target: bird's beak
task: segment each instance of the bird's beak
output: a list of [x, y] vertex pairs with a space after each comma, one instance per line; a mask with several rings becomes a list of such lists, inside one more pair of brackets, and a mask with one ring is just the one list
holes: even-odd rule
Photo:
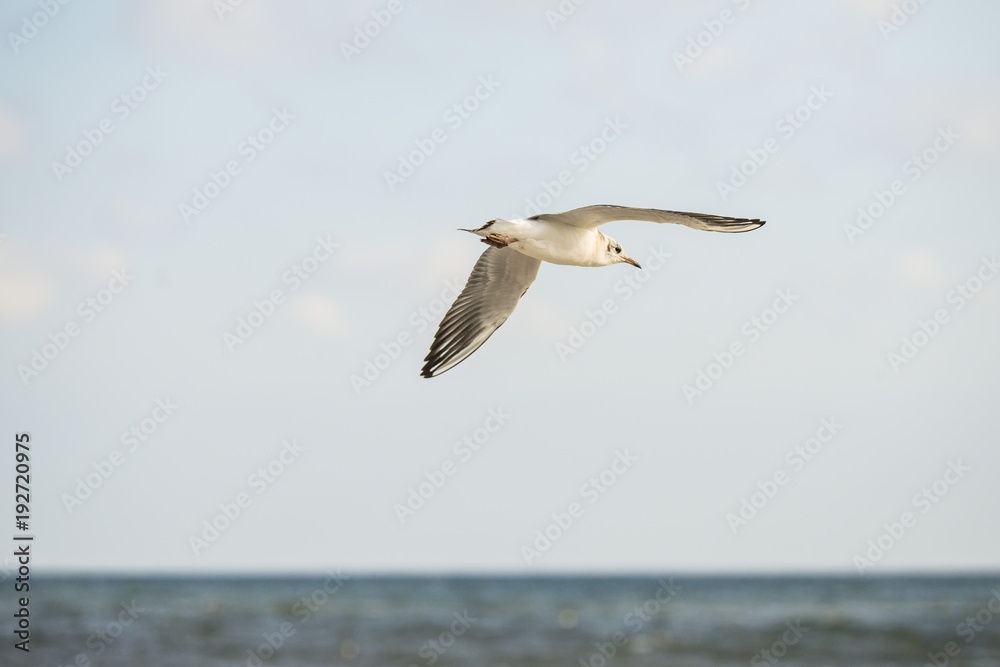
[[634, 266], [639, 269], [643, 269], [642, 268], [638, 262], [633, 259], [629, 257], [626, 256], [622, 258], [622, 262], [628, 263]]

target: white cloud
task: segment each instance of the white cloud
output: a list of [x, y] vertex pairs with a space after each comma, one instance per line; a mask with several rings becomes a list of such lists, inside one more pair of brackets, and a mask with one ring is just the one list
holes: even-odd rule
[[74, 247], [62, 252], [63, 259], [58, 261], [75, 267], [88, 277], [97, 280], [107, 280], [114, 271], [124, 268], [128, 269], [126, 254], [121, 247], [110, 245], [94, 245], [85, 247]]
[[339, 339], [343, 339], [348, 336], [349, 330], [344, 317], [336, 303], [330, 298], [320, 294], [299, 294], [290, 303], [290, 311], [295, 321], [306, 331], [321, 336]]
[[0, 246], [0, 324], [16, 324], [32, 320], [52, 305], [58, 292], [57, 281], [54, 276], [42, 270], [38, 264], [25, 256], [9, 237], [0, 237], [1, 241]]
[[8, 235], [0, 244], [0, 324], [11, 324], [28, 322], [42, 315], [50, 308], [56, 306], [59, 299], [64, 296], [63, 285], [74, 285], [81, 281], [94, 285], [107, 281], [114, 271], [131, 268], [126, 262], [126, 253], [118, 246], [103, 244], [82, 246], [74, 245], [45, 246], [23, 242]]
[[998, 127], [997, 118], [1000, 118], [1000, 105], [993, 103], [971, 107], [967, 110], [961, 126], [966, 136], [972, 144], [987, 152], [996, 153], [1000, 148], [1000, 127]]
[[6, 271], [0, 275], [0, 321], [4, 324], [14, 324], [32, 320], [47, 309], [52, 304], [56, 291], [54, 282], [51, 277], [38, 271], [14, 274]]
[[904, 253], [896, 263], [896, 274], [901, 283], [909, 287], [926, 289], [934, 291], [948, 285], [948, 277], [939, 258], [931, 251], [921, 248], [911, 248]]
[[28, 143], [26, 131], [16, 116], [6, 108], [0, 106], [0, 162], [5, 161], [15, 160], [25, 155]]

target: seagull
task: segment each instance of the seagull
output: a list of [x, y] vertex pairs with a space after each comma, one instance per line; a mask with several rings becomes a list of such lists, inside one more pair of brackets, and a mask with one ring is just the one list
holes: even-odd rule
[[542, 261], [555, 264], [594, 267], [626, 263], [641, 269], [640, 264], [627, 255], [618, 241], [598, 231], [598, 227], [611, 221], [630, 220], [680, 224], [699, 230], [722, 232], [748, 232], [766, 224], [763, 220], [610, 205], [595, 205], [555, 214], [541, 214], [516, 220], [493, 219], [477, 229], [459, 229], [479, 236], [489, 246], [476, 263], [464, 289], [449, 309], [439, 326], [421, 372], [424, 378], [435, 377], [454, 367], [473, 353], [505, 322], [536, 277]]

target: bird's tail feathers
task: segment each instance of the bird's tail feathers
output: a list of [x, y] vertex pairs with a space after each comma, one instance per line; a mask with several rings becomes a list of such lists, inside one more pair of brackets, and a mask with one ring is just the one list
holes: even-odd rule
[[464, 229], [460, 228], [459, 231], [464, 231], [476, 234], [479, 234], [493, 225], [495, 221], [491, 220], [479, 228], [475, 229]]

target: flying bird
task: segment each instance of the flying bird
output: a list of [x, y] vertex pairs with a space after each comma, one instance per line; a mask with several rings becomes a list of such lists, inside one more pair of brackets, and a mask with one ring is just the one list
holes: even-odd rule
[[493, 219], [477, 229], [460, 229], [478, 235], [489, 246], [476, 263], [466, 285], [441, 322], [421, 372], [422, 377], [434, 377], [452, 368], [472, 354], [505, 322], [536, 277], [542, 261], [558, 264], [592, 267], [626, 263], [641, 269], [640, 264], [627, 255], [618, 241], [601, 233], [597, 228], [610, 221], [631, 220], [681, 224], [695, 229], [720, 232], [744, 232], [754, 230], [766, 223], [762, 220], [609, 205], [594, 205], [556, 214], [541, 214], [518, 220]]

